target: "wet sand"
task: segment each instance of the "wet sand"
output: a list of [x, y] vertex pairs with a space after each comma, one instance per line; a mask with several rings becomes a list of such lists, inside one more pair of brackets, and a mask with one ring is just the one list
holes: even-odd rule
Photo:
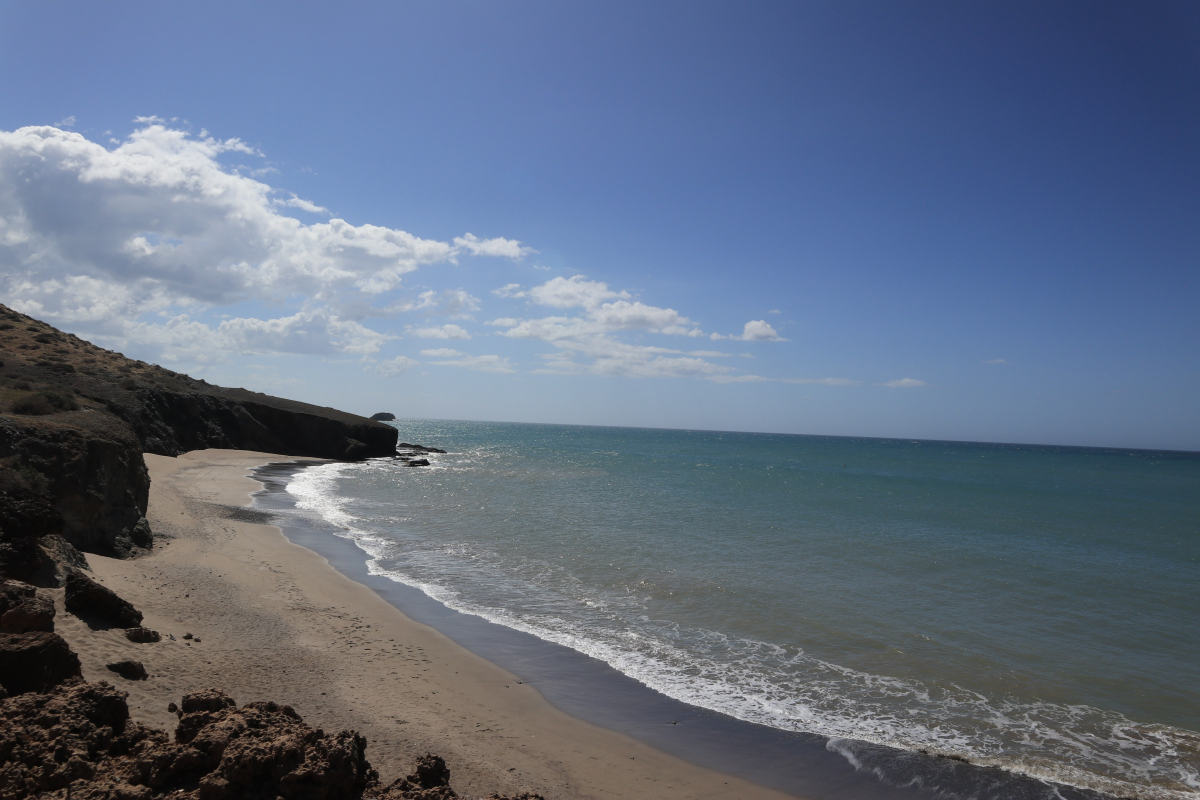
[[[85, 679], [110, 681], [129, 693], [132, 715], [147, 724], [173, 730], [175, 719], [166, 706], [186, 692], [219, 686], [241, 703], [268, 699], [293, 706], [313, 727], [357, 729], [369, 739], [368, 756], [385, 781], [407, 772], [416, 756], [428, 751], [443, 755], [451, 769], [451, 783], [463, 797], [534, 790], [550, 798], [785, 798], [791, 796], [676, 758], [626, 735], [587, 723], [560, 711], [512, 673], [468, 651], [434, 629], [410, 619], [369, 588], [340, 574], [321, 556], [289, 541], [249, 505], [260, 484], [246, 475], [252, 468], [289, 457], [243, 451], [205, 450], [174, 458], [146, 455], [152, 481], [148, 518], [159, 539], [152, 554], [129, 561], [87, 556], [97, 578], [136, 605], [145, 615], [144, 625], [176, 638], [156, 644], [132, 644], [117, 630], [91, 630], [71, 615], [60, 615], [56, 627], [81, 657]], [[123, 658], [142, 660], [151, 676], [144, 682], [125, 681], [106, 669], [105, 663]], [[182, 639], [189, 632], [200, 641]]]

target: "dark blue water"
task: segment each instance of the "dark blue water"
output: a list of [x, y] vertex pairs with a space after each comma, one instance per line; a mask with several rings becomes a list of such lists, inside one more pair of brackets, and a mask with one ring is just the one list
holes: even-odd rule
[[446, 448], [430, 468], [413, 469], [385, 460], [310, 468], [293, 477], [287, 489], [357, 542], [371, 556], [371, 570], [423, 590], [446, 605], [587, 653], [673, 698], [772, 727], [828, 735], [854, 760], [856, 740], [950, 755], [1054, 781], [1133, 797], [1194, 797], [1200, 793], [1200, 516], [1200, 454], [707, 432], [407, 420], [396, 423], [403, 439]]

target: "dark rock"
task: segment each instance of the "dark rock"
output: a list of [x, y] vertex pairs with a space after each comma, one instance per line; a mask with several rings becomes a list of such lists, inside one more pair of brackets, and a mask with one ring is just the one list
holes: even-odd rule
[[110, 589], [97, 583], [82, 573], [72, 573], [66, 578], [65, 601], [65, 608], [86, 621], [109, 625], [111, 627], [131, 628], [140, 626], [143, 616], [133, 606]]
[[16, 581], [8, 581], [0, 585], [0, 632], [9, 633], [24, 633], [34, 631], [52, 631], [55, 612], [54, 604], [50, 599], [36, 595], [35, 587]]
[[182, 638], [185, 640], [190, 640], [194, 637], [192, 633], [188, 632], [184, 634]]
[[389, 412], [380, 412], [372, 415], [369, 419], [383, 422], [396, 420], [396, 416]]
[[125, 630], [125, 635], [128, 640], [135, 643], [158, 643], [162, 638], [159, 632], [143, 627], [136, 627]]
[[404, 463], [406, 467], [414, 467], [429, 466], [430, 464], [429, 460], [421, 458], [419, 459], [412, 459]]
[[423, 789], [445, 786], [449, 784], [450, 773], [443, 758], [426, 752], [424, 756], [419, 757], [413, 773], [405, 778]]
[[140, 661], [132, 660], [124, 660], [107, 664], [106, 668], [115, 673], [128, 680], [146, 680], [148, 676], [144, 666]]
[[171, 701], [168, 705], [168, 709], [169, 713], [176, 713], [180, 710], [177, 704]]
[[9, 695], [17, 695], [29, 692], [44, 692], [72, 678], [81, 678], [81, 666], [78, 658], [61, 636], [50, 632], [30, 632], [17, 634], [0, 633], [0, 684]]
[[405, 449], [417, 452], [434, 453], [446, 453], [445, 450], [437, 448], [408, 443], [400, 443], [396, 445], [396, 449], [399, 450]]

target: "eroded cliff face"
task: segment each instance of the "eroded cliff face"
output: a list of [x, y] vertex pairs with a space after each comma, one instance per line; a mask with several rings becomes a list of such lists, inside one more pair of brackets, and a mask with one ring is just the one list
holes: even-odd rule
[[82, 563], [75, 550], [122, 557], [153, 545], [145, 515], [150, 481], [141, 455], [146, 452], [169, 456], [212, 447], [266, 451], [289, 455], [349, 460], [395, 455], [397, 429], [356, 415], [239, 389], [224, 388], [108, 351], [0, 305], [0, 575], [49, 585], [60, 583], [65, 573]]

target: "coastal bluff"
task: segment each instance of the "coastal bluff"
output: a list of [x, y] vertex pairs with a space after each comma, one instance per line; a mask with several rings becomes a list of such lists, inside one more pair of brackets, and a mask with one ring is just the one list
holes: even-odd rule
[[189, 451], [214, 448], [263, 451], [287, 455], [351, 461], [396, 454], [397, 429], [357, 415], [241, 389], [221, 387], [104, 349], [0, 304], [0, 577], [60, 586], [68, 572], [85, 564], [80, 552], [123, 558], [152, 546], [152, 535], [145, 518], [150, 483], [142, 453], [173, 456]]

